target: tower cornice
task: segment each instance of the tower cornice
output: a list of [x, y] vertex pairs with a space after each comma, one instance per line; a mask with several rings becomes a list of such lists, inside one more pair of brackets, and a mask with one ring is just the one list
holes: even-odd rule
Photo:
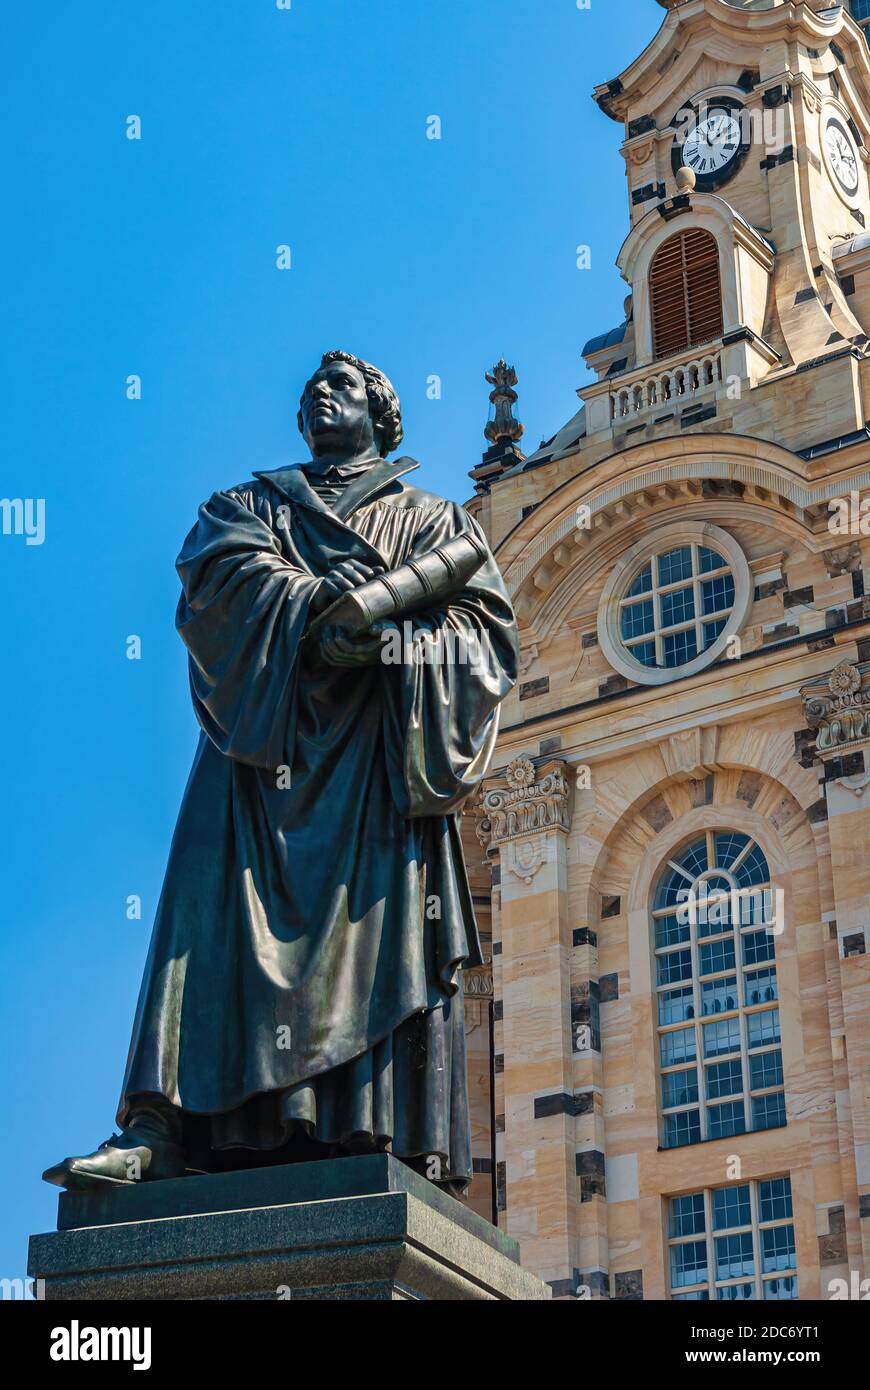
[[658, 32], [637, 59], [616, 77], [595, 87], [593, 97], [606, 115], [619, 122], [625, 121], [631, 106], [660, 81], [665, 66], [683, 51], [690, 35], [701, 28], [707, 37], [712, 33], [727, 37], [731, 42], [765, 46], [776, 40], [800, 41], [814, 48], [839, 38], [852, 49], [852, 59], [870, 75], [870, 52], [861, 29], [841, 6], [836, 12], [817, 13], [805, 0], [789, 0], [768, 10], [740, 10], [723, 0], [684, 0], [669, 10]]

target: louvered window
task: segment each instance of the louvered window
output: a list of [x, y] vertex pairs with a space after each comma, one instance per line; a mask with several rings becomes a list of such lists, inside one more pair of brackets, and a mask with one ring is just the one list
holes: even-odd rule
[[720, 336], [723, 331], [723, 323], [718, 244], [710, 233], [694, 228], [676, 234], [663, 244], [654, 257], [650, 272], [650, 286], [654, 350], [656, 358], [663, 358]]

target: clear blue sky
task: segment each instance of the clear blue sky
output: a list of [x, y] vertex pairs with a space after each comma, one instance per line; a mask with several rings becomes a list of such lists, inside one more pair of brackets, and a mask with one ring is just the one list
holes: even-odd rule
[[[321, 351], [341, 345], [378, 363], [393, 379], [403, 400], [407, 451], [423, 462], [422, 484], [462, 501], [472, 493], [466, 472], [480, 460], [488, 403], [483, 373], [502, 354], [517, 365], [528, 452], [575, 413], [585, 339], [620, 322], [625, 289], [613, 261], [629, 225], [619, 130], [591, 102], [592, 85], [619, 72], [656, 32], [664, 13], [653, 0], [510, 0], [298, 0], [285, 12], [271, 0], [152, 0], [138, 4], [4, 2], [1, 98], [6, 209], [0, 234], [6, 310], [1, 381], [5, 429], [0, 496], [46, 499], [45, 543], [0, 535], [2, 602], [2, 870], [0, 952], [0, 1278], [24, 1275], [27, 1233], [53, 1228], [57, 1194], [39, 1181], [47, 1163], [93, 1147], [111, 1132], [138, 986], [167, 852], [196, 737], [182, 647], [174, 631], [175, 557], [201, 501], [215, 489], [301, 457], [295, 402]], [[575, 246], [592, 246], [592, 273], [576, 270]], [[127, 895], [142, 895], [143, 921], [126, 920]], [[277, 245], [291, 245], [293, 270], [275, 269]], [[142, 400], [126, 400], [125, 379], [141, 374]], [[142, 141], [125, 138], [128, 115], [141, 116]], [[442, 140], [426, 140], [427, 116], [441, 116]], [[126, 659], [128, 635], [142, 637], [142, 660]], [[431, 373], [443, 380], [441, 401], [426, 398]]]

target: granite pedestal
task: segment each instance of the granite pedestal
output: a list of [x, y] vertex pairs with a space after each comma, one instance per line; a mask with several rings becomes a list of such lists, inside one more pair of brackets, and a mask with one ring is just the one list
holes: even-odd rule
[[367, 1156], [129, 1185], [109, 1185], [97, 1191], [62, 1193], [59, 1203], [58, 1232], [31, 1237], [29, 1273], [44, 1282], [46, 1300], [478, 1300], [547, 1300], [551, 1289], [520, 1267], [518, 1244], [473, 1212], [388, 1155]]

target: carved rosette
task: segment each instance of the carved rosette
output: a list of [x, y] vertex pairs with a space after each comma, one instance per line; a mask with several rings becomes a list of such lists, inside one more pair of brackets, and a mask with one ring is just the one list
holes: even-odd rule
[[864, 688], [864, 676], [859, 668], [844, 660], [831, 674], [825, 690], [809, 689], [802, 691], [808, 727], [817, 730], [816, 751], [820, 759], [850, 752], [870, 740], [870, 689]]
[[[551, 762], [538, 770], [529, 758], [517, 758], [509, 764], [504, 774], [505, 786], [483, 788], [476, 806], [476, 832], [483, 846], [491, 851], [515, 840], [555, 828], [567, 832], [570, 828], [573, 805], [573, 782], [566, 774], [566, 765], [560, 761]], [[529, 853], [520, 853], [524, 877], [530, 880], [539, 864], [530, 848]]]

